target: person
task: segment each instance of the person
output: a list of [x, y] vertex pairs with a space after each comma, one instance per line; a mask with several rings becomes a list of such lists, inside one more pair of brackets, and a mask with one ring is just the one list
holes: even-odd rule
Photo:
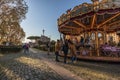
[[26, 45], [26, 44], [27, 43], [23, 44], [22, 49], [23, 47], [23, 52], [26, 53], [26, 47], [25, 49]]
[[66, 64], [67, 57], [69, 46], [68, 48], [68, 43], [66, 39], [65, 42], [62, 47], [62, 50], [64, 54], [64, 63]]
[[79, 50], [79, 46], [80, 47], [78, 39], [76, 37], [72, 40], [74, 41], [72, 41], [76, 48], [76, 50]]
[[29, 49], [30, 45], [26, 43], [23, 45], [24, 54], [25, 53], [29, 53]]
[[120, 46], [120, 39], [117, 45], [119, 48]]
[[50, 40], [47, 44], [47, 51], [48, 51], [47, 53], [49, 56], [50, 52]]
[[56, 44], [55, 42], [55, 52], [56, 58], [54, 59], [58, 62], [59, 62], [58, 55], [59, 57], [59, 52], [61, 49], [60, 40], [57, 40]]
[[29, 52], [30, 45], [28, 44], [26, 44], [26, 50], [28, 54]]
[[71, 59], [72, 63], [77, 60], [76, 48], [72, 41], [70, 40], [68, 40], [68, 44], [70, 51], [72, 55]]
[[81, 35], [80, 44], [83, 48], [84, 46], [84, 39]]

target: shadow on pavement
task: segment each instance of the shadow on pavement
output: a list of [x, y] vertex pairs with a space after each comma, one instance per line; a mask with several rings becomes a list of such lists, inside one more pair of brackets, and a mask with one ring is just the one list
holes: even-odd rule
[[15, 54], [6, 54], [2, 56], [1, 55], [0, 62], [0, 80], [62, 80], [62, 77], [55, 73], [57, 72], [54, 71], [50, 69], [52, 68], [49, 68], [49, 66], [42, 62], [40, 58], [36, 58], [38, 57], [34, 56], [35, 54], [34, 55], [31, 51], [30, 54], [19, 53]]

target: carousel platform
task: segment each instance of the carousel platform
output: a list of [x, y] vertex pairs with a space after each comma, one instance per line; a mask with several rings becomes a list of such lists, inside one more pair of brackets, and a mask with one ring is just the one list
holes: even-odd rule
[[[79, 55], [76, 57], [80, 60], [95, 61], [99, 61], [106, 62], [112, 62], [119, 63], [120, 61], [120, 57], [114, 57], [102, 56], [85, 56]], [[64, 55], [65, 54], [61, 54], [59, 55], [63, 57]], [[68, 55], [69, 59], [71, 56], [72, 55]]]
[[90, 56], [78, 56], [78, 59], [89, 60], [94, 61], [98, 61], [111, 62], [120, 62], [120, 58], [114, 57], [102, 57]]

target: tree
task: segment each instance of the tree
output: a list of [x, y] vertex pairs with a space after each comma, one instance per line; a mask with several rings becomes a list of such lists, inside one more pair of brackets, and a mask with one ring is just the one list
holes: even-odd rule
[[28, 37], [27, 38], [27, 39], [34, 40], [40, 39], [40, 37], [38, 36], [30, 36]]
[[21, 28], [20, 24], [22, 20], [26, 18], [25, 15], [26, 14], [28, 10], [28, 6], [27, 6], [25, 1], [23, 0], [0, 0], [0, 43], [5, 42], [11, 42], [15, 44], [20, 44], [24, 38], [25, 37], [25, 33], [23, 29]]
[[52, 40], [51, 43], [51, 45], [55, 45], [55, 40]]
[[40, 38], [39, 36], [28, 36], [30, 37], [26, 37], [28, 38], [26, 39], [35, 40], [36, 43]]

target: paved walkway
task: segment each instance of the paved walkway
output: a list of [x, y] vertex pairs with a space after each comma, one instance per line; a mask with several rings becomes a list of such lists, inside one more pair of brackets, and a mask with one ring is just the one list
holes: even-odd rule
[[35, 50], [31, 49], [31, 52], [29, 54], [25, 54], [21, 52], [22, 53], [7, 54], [3, 54], [5, 55], [0, 54], [0, 80], [82, 80], [81, 78], [75, 75], [69, 71], [62, 67], [58, 65], [57, 66], [58, 62], [54, 62], [56, 61], [49, 59], [54, 57], [53, 54], [50, 54], [50, 56], [46, 55], [46, 52], [42, 52]]
[[[59, 62], [55, 62], [55, 61], [48, 59], [48, 57], [54, 56], [54, 54], [53, 53], [51, 54], [49, 56], [47, 55], [47, 58], [45, 57], [46, 56], [46, 53], [45, 52], [42, 52], [42, 56], [40, 56], [42, 59], [47, 65], [49, 65], [50, 68], [52, 68], [53, 70], [56, 71], [59, 75], [62, 76], [63, 80], [84, 80], [77, 76], [68, 70], [58, 65], [57, 65]], [[37, 51], [32, 49], [32, 52], [34, 52], [34, 53], [41, 53], [40, 51]], [[44, 57], [43, 57], [44, 56]], [[66, 64], [65, 64], [66, 65]]]

